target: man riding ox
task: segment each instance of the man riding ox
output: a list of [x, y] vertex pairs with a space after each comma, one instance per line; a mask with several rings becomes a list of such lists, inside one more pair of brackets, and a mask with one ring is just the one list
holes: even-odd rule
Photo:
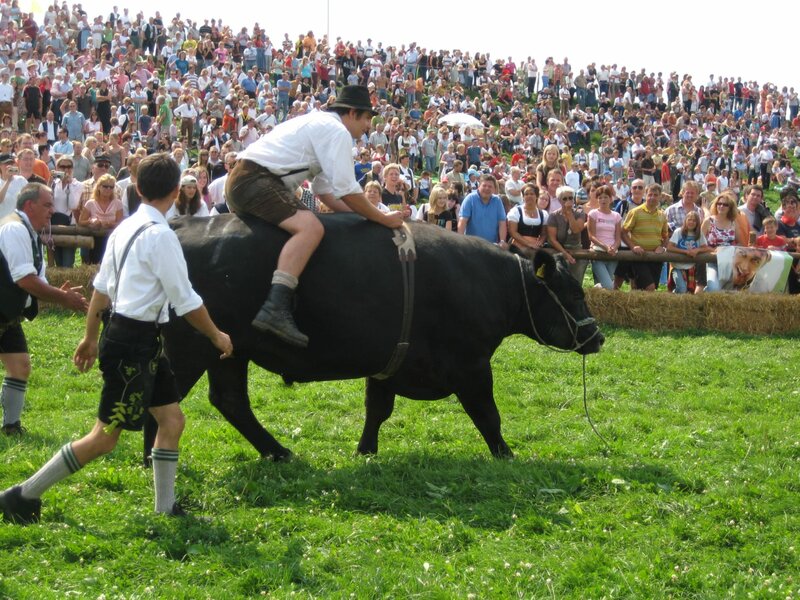
[[335, 212], [352, 211], [389, 228], [400, 228], [403, 222], [403, 215], [399, 212], [382, 213], [367, 200], [354, 175], [352, 156], [352, 140], [368, 132], [374, 111], [366, 87], [346, 86], [327, 111], [310, 113], [284, 122], [244, 150], [228, 179], [226, 195], [230, 208], [239, 215], [251, 215], [278, 226], [291, 235], [280, 253], [267, 300], [258, 312], [251, 324], [258, 330], [272, 333], [288, 343], [301, 348], [308, 346], [308, 337], [297, 328], [291, 309], [299, 277], [323, 237], [324, 230], [320, 220], [294, 196], [298, 186], [305, 180], [311, 180], [314, 193]]

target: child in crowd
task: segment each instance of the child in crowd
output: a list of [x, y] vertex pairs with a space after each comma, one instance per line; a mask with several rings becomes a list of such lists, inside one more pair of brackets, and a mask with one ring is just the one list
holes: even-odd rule
[[477, 191], [478, 185], [478, 181], [479, 173], [477, 169], [471, 168], [468, 171], [468, 177], [466, 183], [466, 187], [469, 192]]
[[[684, 220], [682, 226], [675, 230], [668, 243], [668, 251], [687, 255], [693, 257], [700, 253], [711, 251], [701, 230], [700, 219], [697, 212], [688, 212]], [[694, 290], [694, 279], [695, 265], [691, 263], [670, 263], [671, 277], [674, 286], [674, 292], [680, 294], [686, 293]]]
[[423, 171], [417, 183], [419, 194], [419, 199], [427, 199], [430, 197], [432, 185], [431, 173], [428, 171]]
[[783, 236], [777, 235], [778, 226], [777, 221], [774, 217], [770, 216], [765, 218], [762, 222], [764, 233], [756, 239], [756, 247], [760, 248], [785, 251], [788, 246], [788, 240]]

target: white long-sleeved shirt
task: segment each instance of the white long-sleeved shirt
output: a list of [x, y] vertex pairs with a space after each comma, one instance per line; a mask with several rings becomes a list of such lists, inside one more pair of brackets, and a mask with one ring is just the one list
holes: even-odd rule
[[282, 175], [297, 170], [301, 172], [282, 178], [285, 186], [293, 192], [305, 179], [312, 180], [312, 189], [315, 194], [331, 194], [337, 198], [350, 194], [363, 193], [355, 178], [352, 155], [353, 138], [337, 113], [320, 111], [294, 118], [282, 123], [271, 132], [263, 136], [238, 154], [238, 158], [252, 161], [268, 169], [276, 175]]
[[[117, 293], [114, 312], [139, 321], [165, 323], [169, 320], [168, 308], [170, 304], [177, 315], [181, 316], [202, 306], [202, 299], [193, 289], [189, 280], [186, 262], [176, 234], [170, 229], [163, 214], [153, 207], [143, 203], [132, 216], [125, 220], [111, 233], [100, 269], [94, 280], [94, 288], [113, 299]], [[114, 256], [119, 267], [127, 243], [140, 226], [151, 221], [157, 223], [141, 233], [131, 247], [122, 270], [117, 290], [117, 275], [114, 268]]]

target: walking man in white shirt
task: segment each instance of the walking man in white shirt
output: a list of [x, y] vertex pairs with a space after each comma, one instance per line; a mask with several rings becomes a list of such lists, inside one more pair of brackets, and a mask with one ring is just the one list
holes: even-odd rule
[[227, 202], [233, 212], [252, 215], [278, 226], [292, 235], [280, 253], [269, 296], [252, 323], [256, 329], [273, 334], [289, 344], [306, 348], [309, 339], [296, 326], [291, 307], [299, 277], [325, 233], [321, 222], [295, 195], [296, 188], [305, 180], [312, 180], [312, 189], [322, 202], [335, 211], [352, 211], [389, 228], [402, 227], [403, 215], [399, 212], [383, 213], [368, 201], [355, 178], [352, 154], [353, 139], [368, 133], [373, 112], [367, 88], [359, 86], [345, 86], [328, 111], [313, 112], [284, 122], [240, 153], [235, 167], [228, 177], [226, 188]]
[[[143, 201], [136, 213], [124, 221], [111, 235], [103, 261], [94, 282], [95, 289], [89, 307], [84, 338], [77, 347], [72, 360], [81, 372], [88, 371], [99, 355], [103, 384], [97, 419], [91, 432], [79, 440], [65, 445], [32, 477], [0, 494], [0, 510], [7, 521], [24, 524], [39, 521], [42, 494], [56, 483], [73, 474], [96, 458], [113, 450], [123, 429], [136, 430], [141, 429], [147, 409], [155, 417], [159, 427], [152, 454], [155, 486], [155, 512], [178, 516], [186, 513], [175, 501], [174, 485], [178, 458], [178, 444], [184, 425], [176, 384], [167, 359], [161, 353], [160, 328], [169, 318], [169, 306], [207, 337], [226, 359], [234, 350], [229, 337], [214, 325], [201, 299], [191, 287], [184, 258], [176, 234], [169, 228], [165, 216], [179, 192], [180, 168], [164, 153], [147, 156], [139, 165], [137, 184]], [[97, 342], [102, 313], [108, 306], [112, 309], [99, 346]]]
[[0, 360], [6, 372], [0, 390], [0, 403], [2, 407], [2, 435], [22, 435], [25, 431], [21, 424], [21, 417], [24, 407], [27, 384], [31, 371], [31, 360], [24, 332], [21, 324], [23, 317], [32, 320], [38, 312], [38, 299], [45, 300], [78, 312], [86, 312], [87, 301], [77, 288], [71, 288], [68, 281], [60, 288], [49, 285], [45, 277], [46, 263], [40, 238], [36, 232], [42, 230], [49, 222], [54, 209], [52, 191], [42, 183], [25, 184], [16, 197], [17, 209], [0, 221], [0, 252], [7, 268], [0, 274], [2, 291], [0, 295]]

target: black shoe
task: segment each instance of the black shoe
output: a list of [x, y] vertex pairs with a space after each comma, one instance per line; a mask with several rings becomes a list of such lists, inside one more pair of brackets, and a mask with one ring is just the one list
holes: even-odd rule
[[295, 291], [282, 284], [273, 284], [266, 302], [261, 308], [252, 323], [253, 327], [263, 332], [269, 332], [291, 345], [304, 348], [308, 346], [309, 337], [298, 330], [291, 311], [291, 306]]
[[22, 425], [20, 421], [17, 422], [10, 424], [3, 425], [1, 430], [4, 435], [9, 436], [21, 436], [28, 432]]
[[9, 522], [24, 525], [38, 522], [40, 520], [41, 508], [41, 499], [25, 499], [21, 494], [21, 486], [15, 486], [0, 494], [0, 509], [4, 518]]

